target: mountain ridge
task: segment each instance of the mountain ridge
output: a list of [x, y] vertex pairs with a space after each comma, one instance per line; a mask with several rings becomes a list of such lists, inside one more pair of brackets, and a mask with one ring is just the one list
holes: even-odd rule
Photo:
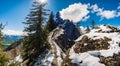
[[[37, 57], [35, 62], [34, 65], [35, 66], [41, 65], [48, 66], [95, 66], [93, 65], [102, 66], [111, 66], [111, 65], [115, 66], [119, 66], [120, 64], [119, 60], [120, 58], [120, 29], [109, 25], [102, 25], [98, 26], [93, 29], [90, 29], [89, 33], [86, 28], [82, 28], [83, 34], [78, 36], [78, 37], [71, 42], [69, 43], [73, 43], [71, 45], [71, 47], [68, 42], [71, 39], [67, 38], [72, 36], [76, 33], [75, 31], [71, 32], [68, 31], [70, 31], [69, 29], [66, 34], [66, 30], [64, 28], [64, 26], [60, 25], [52, 31], [50, 33], [48, 39], [48, 41], [51, 47], [51, 49], [46, 49], [45, 52], [44, 52]], [[17, 54], [19, 55], [15, 57], [19, 57], [20, 60], [22, 59], [20, 55], [22, 54]], [[26, 63], [24, 62], [17, 60], [18, 61], [13, 61], [15, 62]], [[73, 27], [72, 27], [74, 29], [78, 29]], [[13, 59], [16, 60], [16, 59], [17, 58]], [[69, 32], [69, 37], [68, 35]], [[66, 23], [65, 25], [67, 25]], [[69, 27], [71, 27], [70, 25]]]

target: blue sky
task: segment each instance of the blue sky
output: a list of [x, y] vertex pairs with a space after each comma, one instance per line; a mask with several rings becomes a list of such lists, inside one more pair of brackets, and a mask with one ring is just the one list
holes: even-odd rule
[[31, 8], [32, 0], [0, 0], [0, 22], [4, 23], [5, 25], [7, 21], [8, 25], [4, 28], [6, 29], [15, 30], [22, 30], [23, 28], [23, 24], [20, 22], [26, 21], [24, 20], [28, 13], [29, 13], [29, 9]]
[[[54, 14], [59, 11], [63, 11], [61, 10], [64, 9], [68, 8], [69, 5], [74, 5], [74, 3], [81, 3], [82, 5], [84, 4], [86, 5], [91, 4], [88, 7], [88, 11], [91, 6], [96, 4], [98, 7], [98, 9], [102, 9], [102, 11], [94, 11], [94, 13], [90, 13], [92, 12], [90, 10], [89, 12], [86, 16], [86, 17], [89, 16], [89, 18], [84, 21], [80, 20], [82, 26], [85, 26], [90, 25], [90, 21], [93, 19], [94, 19], [97, 25], [102, 24], [110, 24], [116, 26], [120, 26], [120, 16], [116, 16], [120, 12], [120, 9], [118, 8], [120, 5], [120, 0], [47, 0], [48, 4], [46, 8], [47, 8], [54, 12]], [[7, 21], [8, 23], [8, 24], [5, 29], [5, 30], [9, 29], [7, 30], [15, 30], [22, 31], [24, 29], [24, 25], [21, 23], [26, 20], [24, 19], [27, 15], [29, 12], [29, 10], [31, 7], [33, 0], [0, 0], [0, 21], [5, 24]], [[113, 12], [117, 13], [116, 15], [112, 14], [113, 15], [115, 16], [112, 17], [108, 17], [108, 19], [106, 15], [104, 15], [104, 11], [106, 13], [105, 11], [109, 12], [108, 11], [111, 13], [112, 10]], [[100, 15], [97, 15], [98, 14]]]

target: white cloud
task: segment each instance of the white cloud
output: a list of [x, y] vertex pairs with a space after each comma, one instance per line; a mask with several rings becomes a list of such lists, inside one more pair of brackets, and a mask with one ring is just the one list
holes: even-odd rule
[[117, 15], [118, 18], [120, 16], [120, 12], [118, 12]]
[[117, 16], [120, 16], [120, 2], [118, 8], [117, 6], [118, 11]]
[[117, 8], [119, 11], [120, 9], [120, 2], [119, 5]]
[[21, 31], [11, 30], [3, 30], [3, 34], [10, 35], [24, 35], [27, 34]]
[[92, 9], [92, 13], [96, 12], [100, 12], [104, 9], [98, 7], [98, 5], [97, 4], [93, 5], [89, 8]]
[[[81, 21], [83, 18], [86, 18], [87, 19], [88, 17], [87, 16], [88, 16], [89, 10], [88, 10], [89, 4], [81, 4], [81, 3], [75, 3], [75, 4], [69, 5], [69, 7], [68, 8], [64, 9], [62, 11], [60, 11], [60, 14], [62, 19], [63, 18], [65, 21], [67, 19], [74, 22], [78, 22]], [[87, 17], [87, 18], [86, 17]], [[85, 19], [84, 19], [85, 20]]]
[[120, 17], [120, 6], [116, 7], [116, 10], [105, 10], [104, 8], [100, 8], [97, 4], [92, 5], [88, 4], [77, 3], [70, 5], [68, 5], [70, 6], [60, 11], [61, 18], [65, 20], [67, 19], [74, 22], [85, 21], [90, 18], [90, 15], [88, 15], [90, 12], [96, 14], [96, 15], [101, 17], [101, 19], [99, 20], [106, 19], [111, 19], [116, 17]]
[[103, 20], [103, 18], [110, 19], [117, 17], [119, 17], [120, 15], [119, 16], [117, 10], [104, 10], [103, 8], [99, 8], [97, 4], [93, 5], [90, 7], [92, 9], [92, 13], [96, 13], [98, 17], [99, 15]]
[[97, 15], [101, 16], [103, 18], [110, 19], [116, 17], [117, 13], [116, 15], [116, 11], [105, 10], [105, 11], [98, 12]]
[[117, 9], [120, 9], [120, 6], [118, 6]]

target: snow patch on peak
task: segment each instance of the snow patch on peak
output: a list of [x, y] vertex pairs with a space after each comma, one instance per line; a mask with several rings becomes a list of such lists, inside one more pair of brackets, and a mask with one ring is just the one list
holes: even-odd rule
[[73, 60], [70, 62], [78, 64], [80, 66], [106, 66], [103, 64], [99, 63], [100, 58], [99, 60], [99, 58], [94, 56], [94, 54], [100, 54], [97, 52], [88, 52], [80, 53], [78, 54], [74, 52], [73, 47], [72, 48], [69, 54], [71, 56], [69, 58]]
[[78, 28], [80, 28], [81, 34], [85, 34], [86, 32], [86, 28], [85, 28], [81, 26]]
[[111, 29], [104, 25], [101, 25], [99, 26], [102, 31], [110, 31]]
[[97, 27], [96, 28], [91, 30], [91, 32], [95, 32], [104, 31], [104, 32], [111, 31], [111, 29], [106, 25], [101, 25]]

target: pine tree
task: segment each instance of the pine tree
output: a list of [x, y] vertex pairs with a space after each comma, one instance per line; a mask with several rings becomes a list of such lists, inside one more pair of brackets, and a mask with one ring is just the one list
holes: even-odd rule
[[5, 54], [2, 48], [2, 31], [4, 27], [4, 26], [1, 22], [0, 27], [0, 66], [7, 66], [7, 61], [8, 63], [9, 59], [5, 57]]
[[2, 34], [3, 24], [1, 22], [0, 27], [0, 48], [2, 48]]
[[46, 21], [46, 17], [48, 14], [47, 15], [47, 11], [48, 10], [44, 9], [44, 6], [47, 4], [43, 4], [36, 2], [34, 2], [33, 5], [33, 10], [32, 8], [30, 14], [28, 14], [28, 16], [26, 18], [26, 22], [22, 22], [27, 25], [27, 28], [26, 26], [24, 31], [28, 33], [28, 36], [25, 36], [24, 41], [24, 50], [25, 54], [23, 55], [28, 56], [27, 59], [28, 57], [30, 61], [28, 63], [29, 65], [32, 60], [33, 62], [35, 58], [42, 53], [45, 49], [46, 47], [47, 49], [46, 44], [47, 46], [47, 40], [46, 42], [47, 38], [47, 35], [45, 29], [44, 31], [44, 26], [43, 25]]
[[96, 28], [95, 27], [95, 21], [93, 20], [91, 21], [92, 29]]
[[90, 32], [90, 29], [88, 25], [86, 31], [87, 33]]
[[56, 23], [54, 19], [54, 16], [52, 11], [49, 17], [49, 19], [47, 23], [46, 28], [48, 31], [49, 32], [50, 32], [54, 29], [55, 29], [57, 24]]
[[56, 18], [57, 25], [65, 23], [64, 22], [64, 20], [60, 17], [60, 13], [58, 12], [57, 11]]

